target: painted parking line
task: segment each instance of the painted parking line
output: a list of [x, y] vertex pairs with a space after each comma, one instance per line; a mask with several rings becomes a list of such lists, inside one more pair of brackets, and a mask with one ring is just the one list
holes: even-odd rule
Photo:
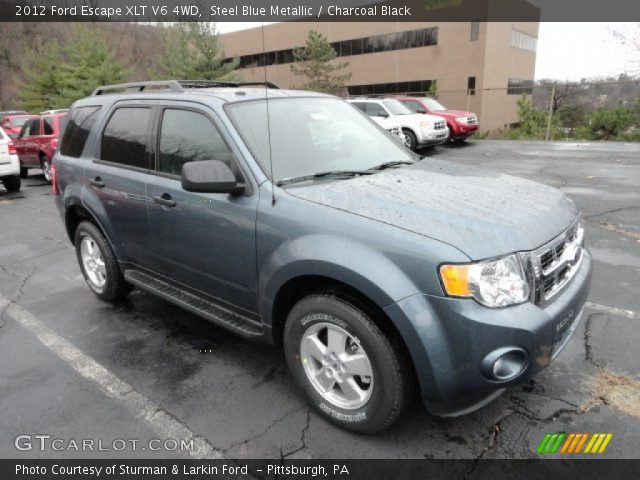
[[181, 423], [158, 405], [145, 397], [102, 365], [84, 353], [19, 305], [0, 295], [0, 312], [4, 312], [5, 317], [14, 321], [30, 332], [47, 348], [70, 366], [79, 374], [86, 379], [95, 383], [106, 396], [124, 405], [137, 417], [143, 420], [157, 433], [163, 437], [189, 442], [193, 439], [193, 450], [188, 451], [190, 456], [197, 459], [221, 459], [225, 458], [222, 452], [216, 449], [204, 438], [195, 433], [185, 425]]
[[624, 309], [612, 306], [595, 303], [590, 302], [586, 302], [585, 306], [590, 309], [603, 312], [626, 317], [631, 319], [640, 318], [640, 314], [632, 310]]

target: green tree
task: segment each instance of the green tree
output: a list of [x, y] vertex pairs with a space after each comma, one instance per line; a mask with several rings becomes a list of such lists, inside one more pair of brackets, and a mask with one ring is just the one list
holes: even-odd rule
[[162, 34], [164, 52], [158, 63], [158, 72], [152, 72], [152, 76], [168, 79], [182, 79], [205, 80], [224, 79], [232, 81], [237, 77], [232, 72], [238, 67], [239, 58], [226, 63], [224, 52], [219, 42], [215, 24], [198, 22], [183, 22], [164, 27]]
[[425, 94], [429, 97], [437, 100], [439, 98], [437, 81], [433, 80], [430, 84], [429, 88]]
[[61, 108], [65, 106], [56, 104], [55, 100], [61, 92], [61, 78], [60, 67], [64, 59], [62, 50], [58, 42], [54, 41], [42, 45], [38, 48], [25, 53], [21, 65], [21, 73], [17, 83], [21, 84], [18, 94], [17, 106], [28, 111], [39, 111], [54, 108]]
[[44, 44], [25, 55], [20, 72], [22, 87], [19, 92], [18, 105], [29, 111], [37, 111], [58, 108], [67, 108], [76, 100], [87, 96], [99, 85], [121, 82], [129, 74], [117, 60], [115, 52], [108, 44], [101, 29], [80, 24], [74, 24], [66, 41], [62, 44], [52, 41]]
[[313, 30], [309, 32], [304, 48], [295, 48], [293, 52], [294, 62], [290, 67], [292, 72], [296, 75], [305, 77], [306, 81], [301, 87], [302, 89], [328, 93], [337, 93], [351, 77], [352, 73], [343, 71], [348, 66], [350, 62], [335, 62], [337, 54], [323, 34]]
[[640, 125], [639, 121], [638, 108], [632, 109], [626, 107], [620, 103], [616, 108], [599, 108], [591, 113], [586, 123], [580, 130], [581, 135], [585, 138], [592, 140], [622, 140], [629, 139], [638, 134], [634, 134]]
[[72, 34], [67, 44], [67, 61], [60, 66], [60, 91], [51, 101], [56, 105], [67, 107], [75, 101], [88, 95], [98, 86], [123, 82], [128, 77], [130, 70], [125, 68], [117, 59], [115, 50], [110, 47], [102, 31], [94, 27], [74, 23]]
[[[517, 101], [519, 122], [517, 127], [511, 128], [505, 132], [505, 137], [511, 139], [517, 139], [540, 140], [545, 139], [549, 112], [535, 108], [530, 98], [524, 95]], [[555, 113], [551, 120], [550, 139], [556, 139], [560, 137], [560, 130], [558, 127], [558, 117]]]

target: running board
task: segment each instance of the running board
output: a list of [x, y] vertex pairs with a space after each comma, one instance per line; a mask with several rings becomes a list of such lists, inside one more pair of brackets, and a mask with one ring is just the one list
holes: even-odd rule
[[124, 277], [126, 281], [140, 288], [158, 296], [210, 321], [245, 337], [255, 337], [263, 335], [263, 328], [260, 323], [211, 301], [169, 284], [139, 270], [131, 269], [124, 271]]

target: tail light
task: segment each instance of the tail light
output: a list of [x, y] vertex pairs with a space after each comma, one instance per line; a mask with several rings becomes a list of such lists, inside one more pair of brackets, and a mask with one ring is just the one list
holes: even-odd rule
[[8, 144], [8, 153], [11, 155], [15, 155], [17, 154], [17, 150], [15, 145], [11, 140]]
[[50, 167], [51, 181], [52, 195], [56, 196], [60, 195], [60, 191], [57, 179], [57, 167], [56, 165], [53, 161]]

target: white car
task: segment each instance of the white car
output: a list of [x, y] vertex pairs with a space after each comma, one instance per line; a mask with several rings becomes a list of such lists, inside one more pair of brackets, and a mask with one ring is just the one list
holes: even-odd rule
[[9, 193], [10, 192], [18, 191], [21, 187], [20, 172], [20, 165], [19, 160], [15, 146], [7, 133], [0, 127], [0, 179]]
[[356, 98], [346, 100], [361, 110], [384, 128], [382, 121], [391, 121], [402, 129], [405, 145], [413, 151], [421, 146], [431, 146], [445, 143], [449, 138], [449, 130], [444, 119], [434, 115], [414, 113], [398, 101], [393, 99], [361, 98]]

